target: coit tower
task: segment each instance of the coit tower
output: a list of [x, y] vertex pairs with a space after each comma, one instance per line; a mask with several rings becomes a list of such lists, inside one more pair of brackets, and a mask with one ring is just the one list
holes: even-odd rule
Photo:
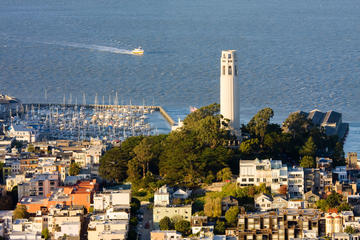
[[229, 125], [230, 129], [234, 131], [235, 133], [239, 131], [240, 127], [239, 106], [239, 85], [238, 78], [237, 59], [235, 50], [223, 50], [221, 58], [220, 79], [220, 112], [223, 117], [230, 120]]

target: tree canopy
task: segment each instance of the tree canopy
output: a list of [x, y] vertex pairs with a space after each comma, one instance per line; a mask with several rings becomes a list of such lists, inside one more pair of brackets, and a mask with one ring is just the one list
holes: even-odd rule
[[108, 151], [101, 157], [99, 170], [100, 176], [109, 181], [114, 181], [119, 183], [127, 178], [126, 172], [127, 170], [127, 164], [130, 158], [129, 153], [127, 153], [124, 149], [116, 147], [114, 147]]
[[17, 205], [17, 206], [13, 213], [13, 218], [14, 220], [19, 219], [29, 218], [30, 215], [29, 214], [25, 205]]
[[79, 164], [75, 162], [73, 162], [70, 164], [69, 171], [69, 175], [71, 176], [75, 176], [79, 174], [81, 170], [81, 168]]
[[239, 208], [237, 206], [233, 206], [231, 207], [227, 210], [225, 214], [225, 218], [229, 225], [235, 225], [236, 223], [236, 221], [238, 217], [239, 212]]
[[283, 123], [281, 128], [279, 124], [273, 124], [270, 121], [274, 114], [271, 108], [264, 108], [257, 113], [247, 124], [242, 126], [242, 132], [248, 134], [248, 138], [241, 142], [239, 149], [240, 159], [268, 158], [282, 159], [285, 163], [289, 161], [293, 164], [300, 164], [304, 166], [315, 166], [315, 156], [322, 156], [331, 157], [335, 166], [344, 165], [343, 141], [336, 136], [327, 136], [323, 128], [313, 125], [311, 121], [306, 118], [306, 115], [300, 112], [291, 113]]

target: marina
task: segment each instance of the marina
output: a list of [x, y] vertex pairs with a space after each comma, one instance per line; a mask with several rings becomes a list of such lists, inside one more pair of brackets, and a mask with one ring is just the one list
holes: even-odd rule
[[152, 115], [157, 114], [161, 114], [164, 119], [171, 125], [175, 122], [172, 119], [161, 106], [113, 105], [84, 104], [82, 105], [74, 104], [42, 104], [23, 104], [23, 113], [17, 113], [11, 120], [10, 125], [19, 125], [33, 128], [36, 132], [39, 138], [43, 140], [65, 139], [76, 140], [87, 140], [94, 138], [113, 141], [126, 139], [127, 137], [144, 135], [146, 136], [159, 134], [156, 124], [150, 120]]

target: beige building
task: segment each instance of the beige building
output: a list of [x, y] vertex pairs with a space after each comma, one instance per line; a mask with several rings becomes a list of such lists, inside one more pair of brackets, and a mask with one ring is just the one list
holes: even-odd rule
[[113, 206], [129, 206], [130, 208], [131, 196], [131, 190], [105, 190], [101, 193], [97, 194], [94, 195], [94, 210], [97, 211], [104, 211], [109, 208]]
[[301, 238], [314, 234], [318, 237], [320, 228], [321, 214], [318, 210], [312, 209], [305, 209], [301, 210], [297, 209], [286, 209], [277, 211], [260, 213], [240, 214], [238, 220], [238, 240], [261, 239], [270, 239], [277, 240]]
[[327, 213], [325, 214], [326, 224], [326, 235], [329, 236], [330, 236], [334, 233], [338, 233], [343, 232], [343, 217], [341, 214], [333, 213]]
[[98, 220], [94, 219], [96, 220], [91, 220], [88, 226], [88, 240], [100, 240], [98, 239], [107, 240], [117, 239], [121, 240], [126, 239], [128, 230], [128, 220], [114, 220], [110, 221], [106, 220]]
[[151, 240], [171, 240], [182, 239], [182, 235], [174, 230], [168, 230], [164, 231], [158, 230], [155, 230], [151, 231]]
[[157, 226], [161, 219], [165, 217], [167, 217], [171, 218], [175, 216], [180, 216], [185, 220], [189, 221], [191, 220], [192, 210], [192, 206], [190, 205], [184, 205], [180, 206], [154, 206], [153, 211], [153, 220], [155, 225]]

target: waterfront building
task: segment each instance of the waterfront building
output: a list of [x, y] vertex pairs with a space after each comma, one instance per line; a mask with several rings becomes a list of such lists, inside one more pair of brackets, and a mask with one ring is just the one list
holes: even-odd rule
[[17, 113], [21, 113], [23, 112], [23, 108], [20, 100], [10, 96], [6, 95], [0, 94], [0, 119], [5, 119], [10, 117], [10, 115], [14, 115]]
[[238, 78], [237, 59], [235, 50], [222, 50], [220, 69], [220, 112], [223, 117], [229, 120], [229, 126], [231, 130], [235, 133], [239, 133], [240, 127], [240, 117], [239, 113], [240, 109], [239, 104], [239, 85]]
[[308, 119], [316, 126], [320, 127], [325, 130], [324, 131], [327, 136], [336, 135], [341, 139], [343, 139], [346, 135], [348, 131], [349, 127], [349, 123], [343, 123], [342, 120], [342, 114], [331, 110], [325, 113], [322, 112], [317, 109], [315, 109], [307, 113], [302, 111], [298, 111], [298, 113], [303, 114]]

